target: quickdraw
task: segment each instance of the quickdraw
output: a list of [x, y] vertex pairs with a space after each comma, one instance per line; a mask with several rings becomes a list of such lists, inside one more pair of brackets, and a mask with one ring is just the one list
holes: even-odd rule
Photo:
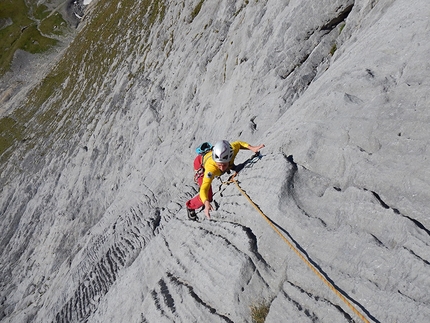
[[202, 177], [204, 174], [205, 169], [204, 169], [202, 165], [199, 169], [195, 170], [194, 179], [194, 181], [197, 185], [198, 183], [198, 179]]

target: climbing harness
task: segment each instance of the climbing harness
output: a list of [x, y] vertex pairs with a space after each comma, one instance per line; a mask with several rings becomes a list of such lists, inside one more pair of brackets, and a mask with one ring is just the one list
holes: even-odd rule
[[[223, 182], [223, 184], [227, 184], [234, 183], [240, 192], [249, 202], [260, 214], [277, 234], [281, 237], [284, 241], [299, 257], [331, 290], [365, 323], [369, 323], [366, 317], [358, 311], [344, 295], [326, 278], [322, 275], [320, 271], [293, 245], [278, 229], [274, 224], [252, 200], [246, 192], [240, 187], [239, 183], [236, 178], [238, 173], [234, 173], [226, 182]], [[257, 161], [257, 158], [251, 165]], [[253, 158], [249, 159], [252, 160]]]
[[205, 155], [201, 155], [199, 154], [196, 158], [199, 164], [199, 166], [198, 168], [194, 170], [194, 181], [197, 185], [198, 183], [199, 178], [203, 177], [205, 171], [204, 166], [205, 159]]
[[[201, 165], [198, 169], [195, 169], [194, 174], [194, 181], [197, 185], [198, 183], [199, 178], [203, 176], [204, 174], [205, 169], [204, 169], [203, 165], [203, 161], [202, 160]], [[203, 157], [199, 156], [198, 157], [198, 158], [202, 158], [203, 160]]]

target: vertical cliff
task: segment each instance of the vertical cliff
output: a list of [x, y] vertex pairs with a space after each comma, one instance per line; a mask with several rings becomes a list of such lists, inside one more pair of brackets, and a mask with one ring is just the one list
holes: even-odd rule
[[[175, 1], [98, 1], [93, 1], [74, 40], [47, 75], [12, 113], [2, 118], [0, 221], [1, 321], [14, 322], [252, 322], [252, 307], [262, 303], [270, 307], [265, 322], [357, 322], [363, 319], [375, 322], [424, 322], [429, 318], [430, 252], [428, 145], [428, 68], [430, 4], [423, 0], [411, 4], [407, 0], [351, 1]], [[239, 173], [240, 185], [284, 236], [349, 303], [334, 294], [269, 225], [234, 186], [214, 181], [216, 211], [209, 222], [201, 212], [199, 223], [187, 220], [184, 202], [198, 192], [192, 181], [194, 150], [202, 141], [243, 140], [253, 144], [266, 143], [262, 158]], [[251, 154], [245, 151], [238, 155], [237, 163], [245, 161]]]

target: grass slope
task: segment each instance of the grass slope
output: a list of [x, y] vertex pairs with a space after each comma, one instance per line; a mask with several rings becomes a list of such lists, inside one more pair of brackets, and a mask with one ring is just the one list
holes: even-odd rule
[[[163, 19], [165, 8], [162, 1], [155, 1], [145, 0], [138, 2], [131, 0], [120, 1], [98, 2], [97, 6], [87, 18], [86, 26], [81, 30], [69, 47], [60, 61], [40, 84], [30, 92], [27, 100], [23, 106], [15, 110], [10, 116], [0, 119], [0, 164], [5, 163], [13, 152], [19, 147], [25, 151], [37, 147], [41, 150], [49, 149], [51, 145], [50, 141], [70, 138], [76, 132], [77, 128], [86, 129], [98, 113], [104, 98], [100, 93], [109, 93], [109, 88], [115, 84], [106, 84], [107, 75], [114, 72], [121, 64], [125, 64], [122, 58], [141, 56], [146, 49], [142, 47], [136, 48], [137, 44], [143, 44], [154, 22], [158, 19]], [[92, 110], [88, 109], [89, 104], [98, 107]], [[98, 100], [101, 104], [92, 104]], [[136, 31], [130, 35], [130, 30]], [[24, 22], [30, 23], [29, 19]], [[40, 150], [41, 155], [45, 154]]]

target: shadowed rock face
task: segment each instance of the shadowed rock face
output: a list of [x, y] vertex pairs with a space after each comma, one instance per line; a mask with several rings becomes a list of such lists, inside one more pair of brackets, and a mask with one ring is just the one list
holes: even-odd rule
[[[362, 315], [372, 322], [426, 322], [429, 313], [430, 261], [429, 183], [428, 160], [429, 49], [428, 0], [411, 3], [405, 0], [296, 2], [232, 1], [177, 2], [101, 1], [95, 3], [75, 39], [43, 81], [8, 117], [21, 127], [17, 139], [1, 156], [0, 233], [1, 321], [12, 322], [252, 322], [250, 307], [265, 301], [271, 306], [265, 322], [357, 322], [361, 319], [316, 276], [233, 184], [226, 185], [227, 174], [213, 182], [215, 210], [210, 221], [200, 212], [198, 221], [188, 221], [184, 203], [198, 192], [192, 181], [194, 150], [201, 142], [239, 139], [254, 144], [265, 143], [262, 158], [246, 165], [238, 176], [240, 186], [279, 231]], [[240, 164], [252, 155], [242, 150], [235, 161]]]

